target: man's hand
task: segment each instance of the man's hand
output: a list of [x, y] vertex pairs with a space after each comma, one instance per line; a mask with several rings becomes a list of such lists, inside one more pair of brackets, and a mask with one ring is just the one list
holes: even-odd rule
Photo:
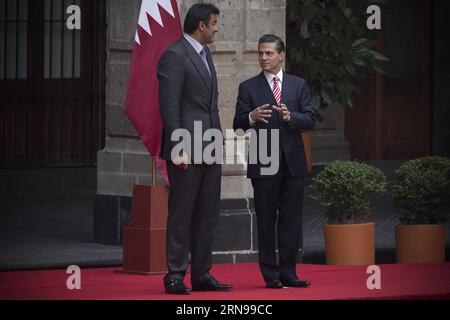
[[290, 112], [285, 104], [281, 104], [281, 108], [276, 106], [272, 106], [274, 107], [272, 108], [280, 113], [280, 115], [284, 121], [289, 122], [291, 117], [290, 114]]
[[272, 111], [269, 104], [265, 104], [265, 105], [259, 107], [250, 113], [250, 116], [253, 121], [258, 122], [268, 123], [268, 120], [266, 120], [271, 118]]
[[188, 167], [188, 156], [186, 152], [184, 152], [178, 156], [173, 158], [172, 161], [177, 167], [186, 170]]

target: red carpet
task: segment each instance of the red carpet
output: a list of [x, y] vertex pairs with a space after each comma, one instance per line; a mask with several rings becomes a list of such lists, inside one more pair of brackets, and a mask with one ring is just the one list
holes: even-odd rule
[[94, 299], [109, 300], [121, 299], [126, 300], [277, 300], [359, 299], [450, 299], [450, 263], [433, 265], [380, 265], [381, 271], [381, 290], [368, 290], [366, 286], [368, 275], [365, 267], [344, 267], [313, 265], [298, 265], [298, 273], [302, 278], [312, 281], [312, 286], [306, 289], [290, 288], [276, 290], [264, 288], [257, 264], [253, 263], [244, 263], [240, 264], [215, 264], [212, 274], [221, 281], [233, 284], [235, 288], [233, 291], [224, 293], [216, 292], [194, 292], [188, 296], [174, 296], [164, 294], [162, 283], [162, 276], [142, 276], [117, 273], [112, 269], [82, 269], [81, 278], [81, 290], [67, 290], [66, 281], [69, 275], [63, 270], [12, 272], [6, 272], [0, 273], [0, 299], [41, 300], [68, 300], [77, 299], [90, 300]]

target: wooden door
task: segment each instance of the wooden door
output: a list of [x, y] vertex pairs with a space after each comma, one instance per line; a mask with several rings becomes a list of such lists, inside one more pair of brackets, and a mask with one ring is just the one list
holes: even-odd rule
[[406, 160], [416, 158], [430, 154], [431, 138], [431, 119], [430, 74], [431, 30], [430, 24], [431, 8], [431, 0], [389, 0], [385, 8], [382, 33], [383, 40], [379, 47], [390, 60], [384, 67], [387, 72], [384, 76], [373, 75], [366, 79], [359, 81], [363, 93], [356, 96], [356, 109], [346, 111], [346, 136], [350, 143], [352, 158], [362, 160]]
[[432, 108], [430, 94], [430, 57], [431, 45], [430, 22], [431, 9], [429, 0], [391, 0], [388, 9], [388, 14], [393, 18], [387, 18], [385, 33], [385, 53], [392, 60], [386, 64], [385, 89], [384, 95], [385, 103], [384, 108], [383, 135], [383, 158], [387, 160], [411, 159], [430, 154], [431, 138], [430, 126]]
[[[84, 0], [0, 0], [0, 40], [2, 51], [0, 57], [0, 168], [35, 167], [90, 166], [96, 165], [96, 153], [102, 143], [103, 133], [103, 112], [105, 49], [105, 33], [104, 2]], [[81, 7], [81, 30], [69, 30], [66, 25], [67, 7], [73, 4]]]

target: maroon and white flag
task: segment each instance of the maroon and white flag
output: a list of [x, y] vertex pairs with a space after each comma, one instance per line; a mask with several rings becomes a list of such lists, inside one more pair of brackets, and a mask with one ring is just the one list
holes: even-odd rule
[[125, 113], [131, 121], [144, 144], [151, 155], [160, 173], [169, 185], [165, 161], [159, 158], [162, 129], [162, 121], [159, 109], [159, 103], [157, 69], [159, 60], [164, 51], [182, 35], [182, 30], [178, 8], [176, 0], [142, 0], [132, 57], [131, 69], [128, 84], [128, 90], [125, 107]]

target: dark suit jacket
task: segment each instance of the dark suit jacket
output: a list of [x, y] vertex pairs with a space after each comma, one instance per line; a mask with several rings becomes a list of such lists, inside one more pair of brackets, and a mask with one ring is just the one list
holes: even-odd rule
[[[259, 130], [264, 129], [280, 129], [280, 155], [283, 151], [291, 176], [302, 177], [307, 176], [307, 168], [303, 142], [300, 134], [301, 130], [313, 130], [316, 120], [316, 111], [311, 101], [308, 87], [304, 79], [284, 73], [282, 87], [282, 98], [281, 102], [285, 104], [291, 113], [291, 118], [289, 124], [282, 120], [278, 112], [274, 110], [268, 124], [259, 122], [255, 123], [253, 128], [256, 130], [257, 138], [259, 138]], [[240, 84], [236, 108], [236, 112], [233, 125], [234, 130], [241, 129], [245, 131], [251, 128], [249, 121], [249, 113], [258, 107], [265, 104], [276, 105], [275, 98], [263, 72], [260, 74]], [[248, 178], [261, 178], [261, 166], [258, 155], [258, 164], [249, 164], [247, 174]], [[270, 131], [268, 135], [270, 138]]]
[[[209, 66], [212, 75], [209, 74], [200, 56], [185, 38], [182, 37], [165, 51], [159, 62], [158, 69], [159, 91], [160, 111], [163, 122], [163, 135], [160, 156], [166, 160], [171, 160], [171, 152], [173, 148], [179, 142], [172, 142], [171, 139], [172, 132], [177, 129], [182, 128], [189, 130], [194, 137], [194, 121], [202, 121], [202, 137], [205, 130], [212, 128], [221, 130], [218, 107], [218, 90], [216, 73], [209, 48], [205, 46]], [[207, 143], [203, 143], [203, 151]]]

